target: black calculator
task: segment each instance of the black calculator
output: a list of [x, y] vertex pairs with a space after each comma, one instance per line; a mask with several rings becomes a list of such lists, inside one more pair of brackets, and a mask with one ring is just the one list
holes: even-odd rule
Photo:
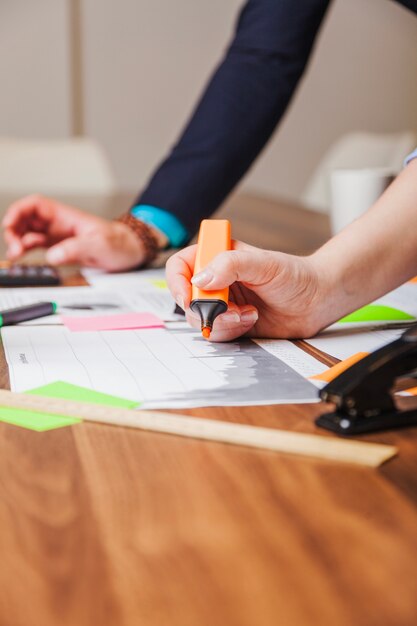
[[8, 264], [0, 266], [0, 287], [20, 287], [51, 286], [55, 286], [60, 284], [60, 278], [58, 272], [54, 267], [47, 265]]

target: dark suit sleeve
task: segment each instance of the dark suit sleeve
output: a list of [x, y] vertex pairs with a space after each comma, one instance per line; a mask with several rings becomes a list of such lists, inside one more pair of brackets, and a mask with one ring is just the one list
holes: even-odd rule
[[331, 0], [248, 0], [240, 13], [234, 38], [225, 57], [210, 80], [185, 129], [170, 154], [155, 172], [142, 195], [137, 199], [136, 204], [149, 204], [169, 211], [179, 219], [191, 235], [195, 233], [201, 220], [214, 212], [248, 169], [270, 137], [284, 112], [307, 63], [316, 34]]

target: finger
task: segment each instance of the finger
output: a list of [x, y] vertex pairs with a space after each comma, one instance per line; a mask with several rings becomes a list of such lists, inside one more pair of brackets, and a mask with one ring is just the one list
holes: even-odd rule
[[[244, 335], [252, 330], [258, 319], [258, 312], [256, 308], [250, 305], [237, 306], [235, 303], [229, 303], [228, 311], [223, 314], [218, 316], [215, 320], [213, 326], [209, 339], [214, 342], [222, 342], [232, 340]], [[201, 321], [199, 317], [194, 314], [189, 310], [187, 313], [187, 320], [193, 328], [201, 330]]]
[[52, 219], [53, 213], [53, 209], [51, 203], [46, 199], [38, 195], [30, 195], [32, 196], [27, 196], [13, 203], [7, 210], [2, 222], [4, 228], [16, 229], [19, 223], [34, 214], [39, 218], [48, 222]]
[[89, 242], [87, 238], [77, 237], [71, 237], [53, 246], [47, 251], [46, 256], [47, 262], [53, 265], [58, 265], [74, 263], [82, 263], [89, 253]]
[[29, 232], [19, 238], [12, 231], [8, 230], [3, 234], [7, 244], [7, 255], [9, 259], [19, 258], [24, 252], [37, 247], [45, 247], [47, 243], [47, 237], [43, 233]]
[[190, 311], [190, 309], [187, 309], [186, 314], [186, 320], [189, 325], [193, 328], [197, 330], [201, 331], [201, 322], [200, 318]]
[[46, 247], [47, 243], [47, 237], [45, 234], [36, 232], [29, 232], [22, 236], [21, 240], [21, 244], [25, 252], [26, 251], [38, 247]]
[[213, 342], [224, 342], [233, 340], [246, 334], [253, 328], [257, 321], [259, 316], [255, 307], [248, 305], [237, 307], [230, 311], [230, 304], [229, 309], [225, 314], [218, 316], [214, 322], [212, 331], [209, 338]]
[[6, 255], [7, 253], [7, 258], [13, 260], [21, 256], [24, 252], [23, 247], [21, 243], [20, 237], [16, 236], [16, 235], [13, 231], [9, 230], [4, 231], [4, 237], [7, 247]]
[[274, 263], [272, 264], [272, 256], [270, 252], [254, 248], [236, 249], [218, 254], [206, 268], [192, 278], [192, 284], [200, 288], [208, 290], [213, 290], [222, 289], [229, 286], [238, 281], [248, 285], [261, 285], [267, 282], [271, 279], [272, 275], [276, 273], [278, 265], [278, 256], [275, 252], [274, 259]]
[[[178, 252], [169, 259], [166, 265], [166, 273], [168, 285], [173, 296], [178, 305], [183, 309], [187, 308], [191, 299], [191, 287], [190, 283], [194, 272], [195, 259], [197, 251], [197, 245], [192, 245]], [[232, 246], [237, 249], [244, 250], [254, 250], [255, 248], [239, 241], [233, 241]]]
[[166, 273], [167, 283], [173, 297], [179, 306], [184, 310], [188, 307], [191, 299], [191, 279], [193, 272], [197, 247], [196, 245], [192, 245], [171, 256], [166, 265]]
[[47, 261], [53, 265], [71, 264], [75, 263], [90, 267], [98, 267], [110, 269], [111, 263], [106, 263], [106, 258], [114, 254], [114, 250], [108, 247], [107, 240], [99, 233], [90, 235], [70, 237], [50, 247], [46, 254]]

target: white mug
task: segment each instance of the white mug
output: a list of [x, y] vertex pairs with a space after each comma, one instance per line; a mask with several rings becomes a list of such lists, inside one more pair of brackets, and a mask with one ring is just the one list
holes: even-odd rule
[[330, 179], [330, 214], [332, 234], [335, 234], [361, 215], [378, 199], [393, 180], [395, 176], [394, 172], [390, 169], [386, 168], [364, 168], [360, 169], [338, 169], [331, 172]]

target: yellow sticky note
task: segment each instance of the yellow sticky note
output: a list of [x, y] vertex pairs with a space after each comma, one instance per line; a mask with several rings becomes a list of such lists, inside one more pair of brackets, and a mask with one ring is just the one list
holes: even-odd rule
[[167, 283], [165, 279], [149, 279], [149, 282], [154, 286], [160, 289], [168, 289], [168, 287]]

